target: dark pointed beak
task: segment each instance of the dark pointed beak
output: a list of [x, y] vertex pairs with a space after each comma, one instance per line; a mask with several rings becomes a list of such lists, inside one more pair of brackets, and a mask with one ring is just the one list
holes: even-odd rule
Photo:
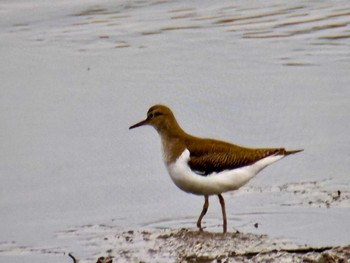
[[144, 120], [139, 122], [129, 127], [129, 129], [137, 128], [138, 127], [149, 124], [149, 120], [147, 119]]

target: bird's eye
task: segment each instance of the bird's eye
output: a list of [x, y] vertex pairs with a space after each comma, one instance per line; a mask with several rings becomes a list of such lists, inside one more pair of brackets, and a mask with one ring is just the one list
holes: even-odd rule
[[152, 119], [158, 116], [162, 115], [162, 113], [158, 112], [154, 112], [156, 113], [149, 113], [148, 116], [149, 119]]

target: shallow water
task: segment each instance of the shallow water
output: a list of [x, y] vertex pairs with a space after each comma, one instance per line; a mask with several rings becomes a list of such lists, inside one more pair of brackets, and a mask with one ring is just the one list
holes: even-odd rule
[[[1, 99], [0, 198], [0, 243], [15, 242], [16, 246], [55, 247], [61, 252], [85, 250], [73, 240], [58, 239], [55, 233], [86, 224], [106, 224], [122, 229], [138, 227], [193, 227], [202, 205], [202, 198], [182, 193], [172, 184], [161, 161], [160, 142], [157, 134], [150, 128], [128, 131], [130, 125], [144, 118], [147, 110], [152, 104], [163, 103], [171, 106], [184, 130], [203, 137], [214, 137], [248, 146], [304, 148], [305, 152], [287, 158], [266, 169], [240, 191], [226, 195], [229, 228], [287, 238], [297, 242], [320, 245], [349, 243], [347, 220], [349, 216], [349, 191], [350, 77], [348, 73], [350, 66], [350, 6], [347, 1], [327, 2], [290, 2], [281, 4], [277, 1], [260, 2], [256, 1], [233, 3], [226, 1], [215, 3], [204, 1], [81, 1], [16, 1], [0, 2], [0, 44]], [[220, 231], [221, 213], [216, 198], [212, 198], [206, 222], [211, 231]], [[1, 246], [0, 258], [14, 252]], [[283, 191], [285, 185], [298, 186], [297, 190]], [[344, 199], [331, 200], [339, 189]], [[19, 262], [12, 255], [7, 262]], [[313, 182], [320, 187], [313, 187], [309, 182]], [[253, 227], [257, 221], [261, 227]]]

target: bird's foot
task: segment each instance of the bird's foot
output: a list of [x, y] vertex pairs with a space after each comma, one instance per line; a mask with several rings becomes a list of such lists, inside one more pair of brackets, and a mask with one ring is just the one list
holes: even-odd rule
[[205, 227], [199, 226], [197, 225], [199, 232], [204, 232]]

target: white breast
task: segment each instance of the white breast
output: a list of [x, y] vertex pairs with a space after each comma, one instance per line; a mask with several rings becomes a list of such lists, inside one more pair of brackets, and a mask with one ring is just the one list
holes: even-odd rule
[[190, 152], [186, 148], [183, 153], [178, 158], [175, 163], [168, 164], [165, 162], [171, 178], [176, 185], [185, 192], [201, 195], [209, 195], [220, 194], [229, 191], [236, 190], [245, 184], [256, 175], [256, 174], [269, 165], [283, 158], [283, 155], [275, 155], [264, 158], [251, 165], [242, 167], [241, 168], [214, 173], [205, 176], [199, 175], [192, 171], [188, 164], [190, 157]]

